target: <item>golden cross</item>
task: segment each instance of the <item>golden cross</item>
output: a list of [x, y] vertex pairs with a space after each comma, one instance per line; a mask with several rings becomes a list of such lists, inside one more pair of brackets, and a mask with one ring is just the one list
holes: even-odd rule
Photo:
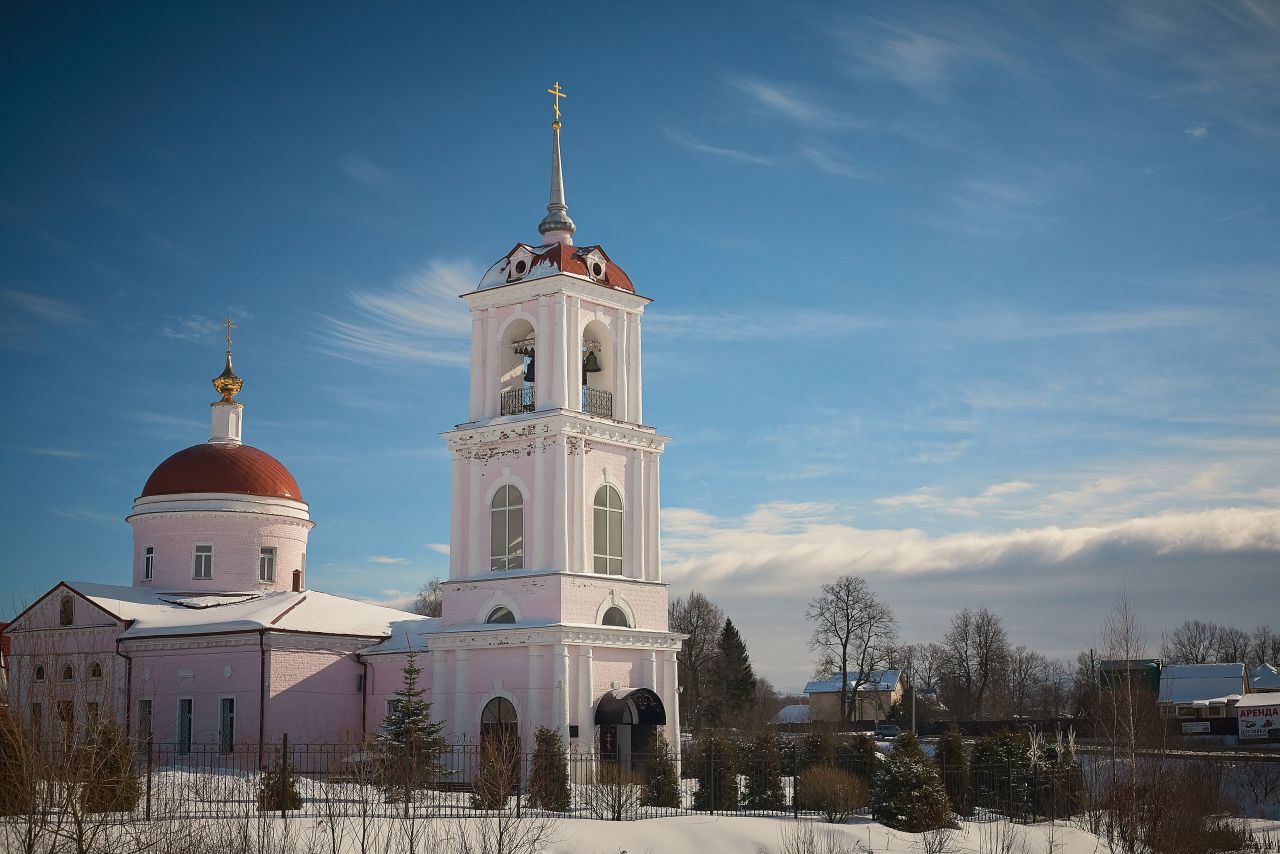
[[231, 329], [236, 328], [231, 318], [225, 318], [223, 324], [226, 328], [226, 333], [227, 351], [230, 355], [231, 347]]
[[554, 101], [553, 106], [555, 114], [555, 121], [558, 126], [561, 114], [558, 105], [559, 99], [568, 96], [563, 91], [557, 81], [551, 89], [545, 90], [553, 96]]

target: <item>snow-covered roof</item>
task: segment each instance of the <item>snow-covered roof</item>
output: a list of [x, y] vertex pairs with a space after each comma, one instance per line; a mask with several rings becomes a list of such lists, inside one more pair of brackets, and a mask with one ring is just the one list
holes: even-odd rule
[[[857, 690], [862, 691], [894, 691], [901, 674], [899, 670], [885, 670], [883, 671], [871, 671]], [[841, 674], [835, 674], [824, 679], [811, 681], [804, 686], [804, 693], [818, 693], [839, 692], [841, 688]], [[852, 690], [859, 677], [858, 672], [850, 672], [843, 675], [847, 682], [848, 689]]]
[[1244, 696], [1236, 705], [1236, 709], [1243, 708], [1254, 708], [1261, 707], [1280, 706], [1280, 695], [1274, 692], [1261, 692]]
[[437, 619], [311, 590], [205, 594], [184, 594], [133, 587], [69, 581], [66, 585], [106, 611], [131, 624], [122, 634], [123, 638], [185, 634], [223, 633], [264, 629], [373, 638], [390, 637], [394, 627], [408, 622], [419, 624], [402, 630], [420, 633], [438, 623]]
[[1199, 705], [1223, 705], [1240, 699], [1244, 692], [1245, 671], [1243, 663], [1228, 664], [1166, 665], [1161, 672], [1159, 702]]
[[771, 724], [805, 724], [810, 723], [809, 706], [804, 704], [791, 704], [783, 707], [770, 721]]
[[1253, 669], [1250, 673], [1249, 680], [1250, 690], [1267, 692], [1272, 691], [1280, 691], [1280, 671], [1273, 665], [1264, 663]]

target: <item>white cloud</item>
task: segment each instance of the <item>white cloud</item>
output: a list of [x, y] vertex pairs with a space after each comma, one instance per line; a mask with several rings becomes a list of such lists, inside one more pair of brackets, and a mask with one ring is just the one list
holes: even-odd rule
[[212, 317], [201, 315], [188, 315], [168, 318], [161, 326], [161, 332], [165, 337], [187, 341], [203, 341], [218, 337], [222, 330], [222, 324], [220, 320]]
[[16, 449], [33, 455], [72, 459], [89, 458], [94, 455], [80, 450], [40, 447], [21, 447]]
[[458, 296], [474, 289], [482, 273], [468, 262], [433, 261], [425, 267], [404, 276], [387, 289], [379, 291], [352, 291], [351, 296], [355, 311], [349, 318], [325, 317], [330, 331], [321, 347], [331, 354], [356, 361], [389, 362], [421, 362], [465, 367], [469, 361], [466, 343], [470, 333], [470, 320], [465, 304]]
[[756, 78], [726, 73], [721, 76], [733, 88], [749, 97], [754, 104], [769, 112], [802, 124], [817, 127], [835, 127], [851, 124], [847, 117], [817, 104], [814, 99], [796, 88], [786, 87]]
[[866, 179], [871, 177], [868, 173], [852, 165], [838, 156], [818, 149], [809, 145], [802, 145], [799, 149], [801, 155], [812, 165], [820, 171], [842, 177], [853, 179]]
[[1209, 135], [1209, 125], [1206, 123], [1203, 123], [1185, 128], [1184, 132], [1191, 140], [1199, 140], [1203, 139]]
[[38, 320], [51, 323], [64, 324], [85, 322], [85, 318], [75, 306], [61, 300], [36, 294], [0, 288], [0, 298], [14, 308]]
[[367, 562], [382, 565], [397, 565], [408, 564], [408, 559], [401, 557], [377, 555], [366, 558]]
[[350, 155], [342, 158], [341, 163], [344, 172], [355, 181], [371, 186], [385, 184], [388, 179], [387, 173], [363, 157]]
[[767, 166], [773, 163], [773, 159], [740, 150], [716, 146], [705, 143], [682, 129], [666, 127], [663, 132], [669, 140], [691, 150], [751, 165]]
[[426, 546], [427, 548], [434, 552], [447, 556], [450, 554], [450, 545], [446, 543], [431, 543]]

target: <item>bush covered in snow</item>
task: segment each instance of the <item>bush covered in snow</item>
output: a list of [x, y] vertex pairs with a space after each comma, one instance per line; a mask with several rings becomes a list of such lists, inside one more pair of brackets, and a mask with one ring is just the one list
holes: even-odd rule
[[834, 764], [839, 768], [862, 779], [869, 784], [879, 760], [874, 738], [868, 734], [839, 737], [834, 744]]
[[258, 794], [258, 809], [264, 811], [274, 811], [299, 810], [302, 806], [302, 797], [298, 788], [298, 775], [294, 772], [292, 764], [287, 761], [287, 755], [282, 751], [270, 770], [261, 776]]
[[946, 792], [935, 766], [924, 755], [914, 734], [904, 733], [895, 740], [894, 749], [878, 766], [873, 778], [871, 797], [872, 815], [887, 826], [908, 832], [919, 833], [950, 825], [951, 819]]

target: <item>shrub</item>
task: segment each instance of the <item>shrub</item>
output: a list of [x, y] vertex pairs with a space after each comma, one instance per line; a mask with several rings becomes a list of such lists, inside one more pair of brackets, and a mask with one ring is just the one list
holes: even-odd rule
[[970, 774], [969, 751], [958, 728], [953, 723], [947, 729], [937, 743], [934, 759], [939, 768], [952, 810], [963, 816], [973, 815], [973, 808], [970, 784]]
[[36, 752], [18, 724], [11, 716], [7, 707], [0, 707], [0, 816], [29, 815], [34, 810], [36, 793], [35, 768]]
[[694, 761], [698, 788], [693, 797], [694, 810], [737, 810], [739, 805], [739, 792], [735, 757], [727, 740], [721, 735], [713, 733], [704, 736], [699, 754]]
[[874, 738], [869, 735], [856, 735], [836, 740], [833, 752], [835, 766], [847, 772], [858, 776], [869, 784], [875, 770], [879, 757]]
[[497, 735], [483, 740], [479, 755], [477, 772], [472, 797], [472, 804], [475, 809], [486, 810], [500, 810], [505, 808], [508, 799], [514, 792], [519, 779], [519, 767], [518, 738], [510, 735]]
[[270, 770], [262, 775], [258, 796], [258, 809], [264, 811], [299, 810], [302, 806], [302, 798], [298, 788], [298, 777], [294, 772], [286, 754], [282, 751]]
[[528, 789], [528, 802], [530, 807], [557, 812], [567, 812], [570, 804], [570, 793], [567, 756], [559, 729], [540, 727], [535, 733], [535, 748], [531, 761]]
[[785, 793], [781, 782], [782, 771], [777, 739], [771, 732], [753, 737], [744, 755], [748, 757], [743, 805], [748, 809], [766, 811], [780, 811], [786, 808]]
[[634, 815], [645, 793], [644, 780], [642, 776], [614, 762], [604, 762], [597, 769], [594, 782], [583, 787], [583, 801], [592, 817], [605, 820], [621, 821]]
[[873, 816], [888, 826], [908, 832], [919, 833], [950, 825], [950, 814], [946, 792], [933, 764], [925, 758], [914, 735], [905, 732], [895, 740], [894, 750], [878, 766], [872, 784], [871, 801]]
[[820, 812], [828, 822], [843, 823], [851, 816], [865, 807], [868, 800], [868, 790], [866, 782], [861, 777], [832, 766], [818, 766], [807, 769], [797, 782], [796, 797], [803, 809]]
[[812, 732], [801, 736], [795, 741], [794, 750], [794, 769], [798, 774], [810, 766], [831, 764], [834, 757], [832, 740], [828, 734], [821, 732]]
[[680, 807], [679, 784], [675, 762], [665, 735], [660, 731], [655, 734], [652, 752], [644, 767], [644, 777], [645, 789], [642, 802], [642, 806], [673, 808]]
[[81, 801], [88, 812], [130, 812], [137, 806], [141, 795], [141, 785], [134, 763], [133, 749], [129, 740], [114, 722], [109, 721], [96, 729], [87, 746], [85, 760], [87, 764], [84, 786], [81, 791]]

